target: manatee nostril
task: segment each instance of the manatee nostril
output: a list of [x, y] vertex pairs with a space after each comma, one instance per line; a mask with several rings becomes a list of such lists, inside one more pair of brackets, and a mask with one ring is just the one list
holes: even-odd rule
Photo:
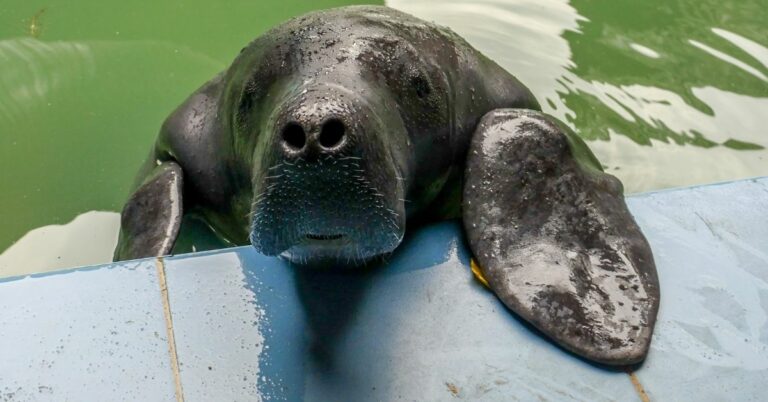
[[339, 119], [329, 119], [323, 126], [319, 138], [320, 145], [325, 148], [331, 148], [335, 147], [341, 143], [345, 134], [345, 126]]
[[295, 123], [288, 123], [284, 128], [282, 132], [282, 138], [285, 143], [292, 149], [299, 150], [303, 148], [306, 142], [306, 137], [305, 133], [303, 129], [299, 124]]

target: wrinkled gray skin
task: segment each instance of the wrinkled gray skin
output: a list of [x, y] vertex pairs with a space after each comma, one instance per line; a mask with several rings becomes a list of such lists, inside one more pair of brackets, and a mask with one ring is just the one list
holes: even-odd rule
[[602, 172], [601, 166], [583, 142], [566, 127], [553, 118], [538, 112], [508, 109], [493, 111], [483, 118], [472, 141], [466, 168], [466, 185], [464, 189], [464, 221], [469, 242], [484, 276], [491, 287], [509, 308], [577, 354], [608, 364], [636, 362], [642, 359], [651, 337], [659, 302], [658, 281], [649, 245], [628, 210], [622, 196], [623, 187], [617, 178]]
[[123, 210], [121, 236], [114, 258], [127, 259], [170, 253], [184, 212], [200, 214], [221, 235], [236, 244], [251, 244], [264, 255], [280, 255], [300, 265], [355, 266], [392, 251], [400, 244], [407, 224], [462, 216], [470, 246], [492, 290], [510, 308], [567, 349], [600, 363], [622, 365], [640, 362], [647, 352], [658, 306], [658, 285], [650, 248], [624, 205], [621, 183], [605, 173], [581, 140], [553, 118], [540, 113], [537, 101], [526, 87], [451, 31], [385, 7], [347, 7], [308, 14], [274, 28], [245, 47], [229, 68], [199, 89], [164, 122], [152, 156], [140, 173], [138, 187]]

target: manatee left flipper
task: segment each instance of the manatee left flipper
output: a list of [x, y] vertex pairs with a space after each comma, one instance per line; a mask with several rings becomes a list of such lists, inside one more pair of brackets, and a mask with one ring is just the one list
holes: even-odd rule
[[590, 360], [609, 365], [626, 365], [641, 362], [647, 354], [659, 305], [659, 284], [650, 247], [628, 210], [623, 198], [623, 187], [616, 178], [603, 172], [597, 160], [580, 138], [553, 117], [534, 111], [514, 109], [501, 109], [487, 113], [474, 133], [467, 159], [463, 197], [463, 220], [471, 249], [488, 284], [505, 305], [567, 349]]
[[172, 161], [166, 161], [153, 168], [139, 187], [134, 192], [124, 207], [121, 214], [121, 229], [117, 247], [114, 256], [114, 261], [166, 255], [171, 252], [181, 224], [183, 211], [182, 205], [183, 172], [180, 166]]

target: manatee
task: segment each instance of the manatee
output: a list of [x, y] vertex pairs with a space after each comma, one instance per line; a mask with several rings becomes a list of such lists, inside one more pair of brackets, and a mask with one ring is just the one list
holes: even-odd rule
[[648, 352], [659, 303], [659, 285], [650, 247], [627, 208], [620, 181], [606, 173], [580, 137], [555, 118], [540, 111], [539, 103], [523, 84], [452, 31], [386, 7], [356, 6], [314, 12], [288, 21], [261, 35], [241, 50], [231, 66], [198, 89], [165, 120], [150, 156], [138, 175], [136, 188], [124, 207], [116, 261], [171, 253], [184, 213], [199, 216], [222, 237], [237, 245], [251, 244], [262, 254], [286, 258], [297, 266], [362, 266], [394, 251], [402, 241], [406, 228], [441, 219], [461, 218], [472, 255], [474, 271], [509, 309], [566, 349], [589, 360], [608, 365], [627, 365], [641, 362]]

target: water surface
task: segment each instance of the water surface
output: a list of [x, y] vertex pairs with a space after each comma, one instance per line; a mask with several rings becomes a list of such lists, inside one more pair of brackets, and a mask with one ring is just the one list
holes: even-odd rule
[[227, 66], [243, 46], [264, 31], [286, 19], [311, 10], [360, 3], [354, 0], [216, 1], [193, 0], [184, 2], [165, 0], [138, 3], [89, 0], [39, 2], [24, 0], [7, 0], [0, 3], [0, 223], [0, 277], [11, 274], [110, 261], [119, 226], [118, 212], [126, 199], [138, 167], [147, 156], [163, 119], [199, 86]]
[[611, 1], [465, 0], [392, 0], [389, 4], [421, 17], [449, 26], [475, 46], [514, 74], [533, 91], [546, 111], [566, 122], [586, 139], [608, 171], [622, 179], [628, 194], [662, 188], [700, 184], [768, 174], [768, 132], [762, 118], [768, 110], [768, 8], [763, 0], [728, 1], [696, 0]]

